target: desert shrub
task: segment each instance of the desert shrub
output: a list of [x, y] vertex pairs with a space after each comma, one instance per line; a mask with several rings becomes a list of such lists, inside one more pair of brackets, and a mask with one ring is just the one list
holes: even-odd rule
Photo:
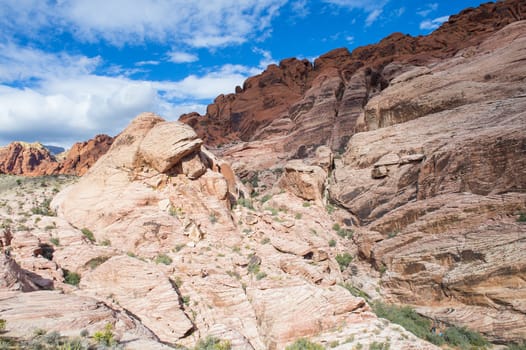
[[98, 344], [107, 346], [111, 346], [115, 344], [116, 342], [114, 338], [113, 329], [113, 328], [112, 324], [108, 323], [107, 323], [103, 331], [96, 331], [93, 336], [93, 338]]
[[292, 344], [286, 347], [286, 350], [324, 350], [324, 348], [322, 345], [312, 342], [307, 339], [303, 338], [301, 338], [297, 340]]
[[64, 269], [64, 282], [71, 285], [78, 286], [78, 285], [80, 282], [81, 277], [79, 273], [69, 271]]
[[61, 337], [60, 333], [56, 331], [52, 331], [44, 336], [44, 340], [47, 344], [51, 345], [55, 345], [55, 346], [60, 344]]
[[444, 338], [447, 343], [454, 346], [459, 347], [462, 349], [470, 349], [474, 346], [480, 348], [485, 348], [489, 343], [478, 333], [470, 330], [464, 327], [461, 328], [453, 326], [446, 329], [444, 333]]
[[382, 342], [382, 343], [374, 341], [374, 342], [369, 345], [369, 350], [389, 350], [390, 346], [390, 343], [388, 342]]
[[173, 261], [168, 255], [164, 254], [160, 254], [156, 257], [155, 261], [157, 264], [161, 263], [166, 265], [170, 265], [172, 262]]
[[4, 319], [0, 319], [0, 332], [1, 332], [5, 331], [7, 323], [8, 322]]
[[262, 203], [264, 203], [271, 199], [272, 196], [270, 194], [266, 194], [268, 195], [263, 196], [260, 201]]
[[93, 232], [87, 228], [82, 228], [81, 231], [84, 236], [91, 242], [95, 242], [95, 238]]
[[230, 341], [226, 340], [221, 340], [217, 338], [210, 336], [209, 336], [204, 339], [199, 340], [195, 347], [194, 346], [194, 350], [228, 350], [232, 349]]
[[52, 237], [51, 236], [50, 241], [53, 245], [58, 246], [60, 245], [60, 242], [58, 237]]
[[259, 280], [263, 279], [263, 278], [267, 277], [267, 274], [264, 272], [258, 272], [256, 275], [256, 279]]
[[514, 343], [508, 344], [507, 345], [507, 349], [510, 350], [526, 350], [526, 341], [519, 344]]
[[92, 269], [94, 269], [106, 261], [111, 257], [108, 256], [99, 256], [88, 261], [86, 264], [88, 266]]
[[306, 201], [302, 203], [303, 207], [310, 207], [311, 205], [311, 203], [307, 201]]
[[351, 230], [345, 229], [340, 226], [340, 224], [336, 223], [332, 226], [332, 228], [340, 237], [345, 238], [351, 239], [353, 236], [354, 232]]
[[237, 200], [237, 204], [243, 207], [254, 210], [254, 207], [251, 199], [247, 198], [240, 198]]
[[377, 316], [386, 319], [403, 327], [408, 331], [419, 337], [436, 345], [441, 345], [445, 343], [452, 346], [462, 349], [485, 349], [489, 344], [483, 336], [478, 333], [463, 327], [461, 328], [453, 326], [445, 329], [443, 336], [436, 334], [431, 330], [432, 322], [416, 313], [413, 309], [407, 306], [398, 306], [385, 304], [379, 301], [372, 303], [372, 307]]
[[106, 239], [102, 241], [101, 244], [103, 246], [111, 246], [111, 241], [108, 239]]
[[370, 296], [365, 292], [349, 283], [344, 283], [346, 284], [341, 284], [341, 286], [347, 289], [353, 296], [360, 297], [366, 300], [370, 300]]
[[520, 222], [526, 222], [526, 213], [520, 213], [518, 218], [517, 221]]
[[272, 216], [276, 216], [278, 213], [279, 212], [278, 209], [271, 207], [265, 207], [265, 210], [270, 211]]
[[217, 223], [218, 219], [215, 213], [211, 214], [210, 213], [209, 219], [212, 224], [213, 224]]
[[343, 271], [349, 266], [353, 259], [352, 255], [346, 252], [345, 253], [336, 255], [336, 257], [335, 258], [338, 263], [340, 267], [340, 270]]
[[335, 247], [336, 245], [336, 241], [334, 239], [330, 239], [328, 243], [330, 247]]
[[56, 214], [50, 207], [51, 199], [46, 199], [41, 203], [37, 203], [35, 206], [31, 208], [31, 212], [36, 215], [52, 216], [56, 216]]
[[295, 215], [295, 219], [299, 220], [300, 219], [302, 218], [302, 214], [300, 213], [296, 213]]

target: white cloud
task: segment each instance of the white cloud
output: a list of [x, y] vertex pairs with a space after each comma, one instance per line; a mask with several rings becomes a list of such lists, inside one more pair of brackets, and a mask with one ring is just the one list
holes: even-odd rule
[[346, 7], [350, 9], [361, 9], [366, 11], [371, 12], [378, 9], [382, 9], [388, 1], [386, 0], [379, 1], [363, 0], [323, 0], [324, 2], [343, 7]]
[[367, 17], [365, 21], [366, 27], [371, 26], [375, 22], [382, 12], [383, 8], [389, 0], [374, 1], [368, 0], [323, 0], [324, 2], [341, 7], [347, 8], [351, 10], [362, 10], [367, 13]]
[[[270, 64], [275, 64], [277, 63], [275, 59], [274, 60], [270, 51], [259, 48], [255, 47], [257, 48], [253, 48], [253, 52], [262, 56], [261, 60], [259, 62], [259, 68], [262, 70], [266, 69]], [[258, 72], [254, 74], [258, 74], [261, 72]]]
[[419, 26], [421, 30], [434, 30], [438, 28], [438, 27], [449, 19], [449, 16], [444, 16], [429, 20], [425, 20], [421, 22]]
[[427, 17], [430, 13], [436, 11], [438, 8], [438, 3], [429, 3], [431, 4], [427, 4], [425, 8], [418, 11], [417, 10], [417, 14], [423, 17]]
[[355, 37], [353, 36], [346, 36], [345, 39], [346, 40], [348, 44], [353, 44], [355, 40]]
[[[205, 112], [207, 102], [220, 94], [233, 92], [234, 87], [242, 84], [247, 77], [261, 72], [261, 68], [255, 68], [238, 65], [226, 65], [218, 67], [200, 75], [195, 74], [178, 81], [158, 81], [132, 80], [124, 75], [116, 76], [101, 76], [96, 74], [97, 65], [102, 63], [100, 58], [91, 58], [83, 56], [71, 56], [64, 53], [50, 54], [39, 50], [20, 47], [11, 44], [0, 47], [0, 126], [0, 143], [6, 143], [18, 139], [26, 141], [38, 141], [67, 146], [76, 141], [88, 139], [99, 133], [114, 135], [121, 131], [135, 115], [145, 111], [153, 111], [170, 120], [176, 120], [180, 114], [194, 111]], [[32, 81], [31, 85], [19, 84], [19, 80]], [[265, 51], [261, 51], [264, 57], [271, 57]]]
[[371, 26], [376, 20], [380, 15], [382, 12], [382, 10], [378, 9], [376, 9], [369, 13], [369, 14], [367, 17], [365, 22], [366, 26]]
[[310, 13], [310, 11], [308, 5], [307, 0], [297, 0], [291, 3], [291, 9], [293, 13], [293, 17], [299, 18], [303, 18], [307, 17]]
[[30, 35], [42, 34], [44, 29], [52, 29], [54, 33], [62, 31], [72, 33], [77, 40], [95, 42], [102, 40], [117, 46], [128, 44], [138, 44], [148, 41], [168, 43], [182, 43], [195, 47], [214, 47], [240, 44], [269, 30], [272, 19], [279, 13], [279, 9], [285, 4], [287, 0], [222, 0], [218, 1], [200, 0], [183, 0], [179, 1], [165, 0], [135, 0], [131, 2], [127, 0], [81, 0], [59, 1], [21, 0], [3, 0], [0, 4], [0, 34], [6, 37], [15, 32]]
[[148, 60], [144, 61], [139, 61], [135, 63], [135, 66], [144, 66], [151, 65], [155, 66], [160, 64], [160, 61], [154, 60]]
[[177, 63], [190, 63], [198, 61], [198, 56], [193, 54], [188, 53], [179, 51], [173, 51], [166, 54], [168, 55], [168, 59], [170, 62]]

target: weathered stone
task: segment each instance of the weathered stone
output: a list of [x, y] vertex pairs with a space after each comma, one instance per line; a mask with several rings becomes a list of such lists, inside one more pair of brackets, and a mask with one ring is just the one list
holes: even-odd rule
[[323, 171], [323, 169], [317, 166], [310, 166], [305, 164], [300, 160], [294, 160], [288, 162], [284, 168], [284, 172], [279, 182], [280, 187], [291, 192], [297, 196], [306, 200], [312, 200], [321, 201], [323, 194], [324, 184], [327, 177], [327, 173]]
[[195, 133], [192, 128], [184, 124], [177, 122], [162, 122], [155, 125], [144, 137], [140, 144], [137, 156], [140, 160], [151, 166], [160, 173], [166, 173], [171, 169], [184, 157], [198, 150], [202, 143]]
[[198, 178], [206, 172], [206, 168], [202, 161], [200, 155], [197, 153], [195, 153], [184, 157], [181, 161], [182, 172], [190, 179], [194, 180]]

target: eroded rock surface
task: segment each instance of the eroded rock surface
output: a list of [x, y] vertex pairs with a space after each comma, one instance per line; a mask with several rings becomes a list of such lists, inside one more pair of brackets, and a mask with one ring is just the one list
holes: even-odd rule
[[419, 305], [421, 312], [436, 319], [473, 328], [498, 341], [517, 341], [526, 337], [525, 289], [524, 277], [526, 225], [516, 222], [519, 213], [526, 211], [526, 113], [524, 54], [526, 22], [522, 21], [511, 24], [488, 38], [477, 47], [468, 49], [441, 63], [409, 70], [391, 81], [390, 86], [367, 102], [359, 126], [364, 132], [357, 133], [350, 140], [342, 162], [337, 163], [329, 190], [333, 199], [349, 210], [362, 225], [371, 230], [354, 238], [362, 255], [382, 273], [383, 291], [391, 301]]

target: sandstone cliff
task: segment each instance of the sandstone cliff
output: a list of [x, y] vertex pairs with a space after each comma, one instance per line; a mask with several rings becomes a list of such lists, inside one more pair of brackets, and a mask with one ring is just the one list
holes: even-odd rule
[[313, 151], [317, 145], [326, 144], [334, 150], [343, 150], [349, 137], [354, 133], [356, 120], [369, 99], [389, 85], [391, 79], [405, 70], [405, 64], [422, 65], [453, 56], [463, 48], [476, 46], [492, 33], [513, 22], [524, 18], [526, 4], [519, 0], [511, 0], [501, 2], [484, 4], [477, 8], [468, 9], [455, 16], [430, 35], [416, 37], [395, 33], [376, 44], [356, 49], [351, 53], [345, 48], [335, 50], [321, 56], [312, 63], [306, 60], [286, 59], [275, 65], [271, 65], [260, 75], [247, 79], [242, 87], [237, 87], [235, 94], [221, 95], [208, 107], [205, 115], [201, 116], [196, 113], [183, 115], [180, 120], [191, 125], [208, 146], [221, 146], [221, 152], [230, 159], [245, 150], [243, 145], [231, 145], [243, 141], [267, 141], [263, 147], [274, 153], [273, 160]]
[[[334, 218], [323, 210], [319, 196], [308, 202], [288, 193], [278, 194], [264, 201], [250, 199], [246, 188], [236, 177], [228, 164], [209, 153], [190, 126], [177, 122], [166, 122], [158, 116], [146, 113], [137, 117], [115, 140], [110, 148], [83, 177], [61, 191], [52, 201], [48, 212], [35, 211], [35, 219], [27, 220], [25, 213], [40, 195], [50, 198], [51, 186], [27, 187], [32, 179], [24, 179], [19, 185], [6, 187], [0, 212], [5, 229], [1, 244], [10, 255], [3, 260], [7, 270], [0, 288], [0, 318], [7, 320], [9, 336], [24, 336], [32, 326], [73, 335], [83, 328], [91, 333], [102, 328], [103, 321], [111, 324], [120, 343], [131, 349], [164, 349], [166, 344], [192, 346], [200, 339], [212, 336], [229, 341], [233, 349], [283, 349], [298, 338], [307, 337], [324, 344], [338, 344], [342, 350], [382, 341], [403, 349], [438, 349], [403, 329], [377, 317], [363, 298], [354, 295], [338, 283], [343, 281], [337, 257], [343, 251], [354, 250], [352, 241], [331, 230]], [[291, 167], [289, 171], [326, 178], [332, 154], [320, 151], [318, 165]], [[298, 186], [299, 191], [305, 188], [315, 191], [318, 187], [305, 178], [305, 186]], [[78, 274], [77, 286], [70, 286], [67, 275]], [[31, 293], [23, 293], [24, 288], [40, 289]], [[290, 173], [290, 183], [301, 177]], [[349, 217], [341, 209], [337, 217]]]
[[108, 150], [113, 141], [112, 137], [105, 135], [98, 135], [95, 137], [85, 142], [80, 142], [76, 143], [66, 152], [55, 156], [51, 154], [49, 150], [40, 143], [35, 143], [13, 142], [7, 146], [0, 148], [0, 174], [22, 175], [27, 176], [51, 175], [64, 174], [81, 176]]

